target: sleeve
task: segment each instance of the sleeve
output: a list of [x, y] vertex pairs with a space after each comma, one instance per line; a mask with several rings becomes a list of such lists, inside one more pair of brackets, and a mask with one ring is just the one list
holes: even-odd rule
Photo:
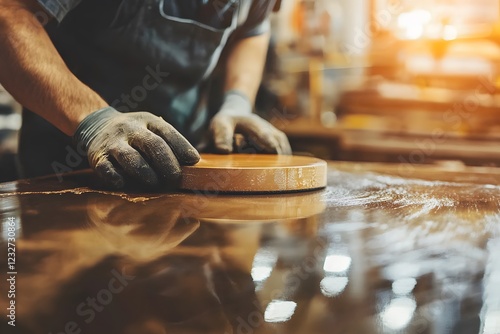
[[276, 0], [254, 0], [250, 8], [249, 14], [247, 19], [244, 24], [239, 27], [236, 32], [240, 38], [246, 38], [255, 36], [263, 34], [269, 32], [271, 27], [269, 17], [274, 7], [275, 9]]
[[45, 10], [59, 22], [61, 22], [67, 14], [79, 4], [82, 0], [37, 0], [41, 7]]

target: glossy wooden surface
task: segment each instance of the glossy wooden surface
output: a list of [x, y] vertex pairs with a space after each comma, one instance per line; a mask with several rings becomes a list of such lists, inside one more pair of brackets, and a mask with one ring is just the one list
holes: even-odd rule
[[[337, 163], [328, 166], [328, 188], [320, 191], [296, 194], [234, 196], [199, 192], [139, 194], [111, 192], [95, 189], [92, 177], [84, 173], [68, 176], [62, 182], [49, 178], [0, 185], [0, 255], [1, 280], [5, 282], [7, 220], [12, 217], [16, 222], [16, 289], [16, 328], [9, 327], [3, 319], [0, 323], [0, 333], [65, 333], [68, 328], [91, 334], [206, 333], [281, 333], [286, 334], [415, 333], [444, 334], [499, 333], [500, 296], [498, 278], [500, 273], [500, 173], [497, 169], [469, 168], [441, 170], [428, 166]], [[0, 313], [5, 320], [7, 297], [6, 284], [0, 286]]]
[[318, 189], [326, 187], [327, 162], [311, 157], [246, 154], [224, 155], [204, 154], [197, 165], [183, 167], [183, 172], [181, 188], [189, 190], [229, 192], [261, 193], [266, 192], [291, 192]]

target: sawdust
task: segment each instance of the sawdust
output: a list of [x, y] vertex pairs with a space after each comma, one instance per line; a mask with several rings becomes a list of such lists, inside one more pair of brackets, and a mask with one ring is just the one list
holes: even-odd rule
[[4, 198], [14, 196], [40, 195], [58, 195], [69, 194], [80, 195], [90, 193], [101, 194], [106, 195], [115, 196], [133, 203], [145, 202], [151, 200], [157, 199], [162, 197], [162, 195], [156, 196], [150, 196], [146, 197], [142, 196], [135, 196], [130, 194], [126, 194], [121, 192], [117, 192], [98, 190], [83, 187], [67, 189], [62, 190], [46, 191], [23, 191], [4, 193], [0, 194], [0, 198]]

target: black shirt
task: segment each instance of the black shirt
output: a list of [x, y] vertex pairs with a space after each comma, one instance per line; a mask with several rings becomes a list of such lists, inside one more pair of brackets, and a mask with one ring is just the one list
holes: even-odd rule
[[[161, 9], [166, 14], [170, 16], [193, 20], [210, 26], [216, 28], [227, 26], [232, 16], [235, 7], [232, 1], [240, 1], [238, 0], [165, 0], [160, 3]], [[252, 0], [250, 12], [246, 21], [236, 32], [239, 37], [244, 38], [259, 35], [269, 31], [269, 15], [273, 8], [276, 2], [275, 0]], [[85, 0], [37, 0], [44, 9], [59, 22], [63, 21], [67, 14]], [[115, 0], [118, 6], [123, 1], [131, 1], [129, 0]]]

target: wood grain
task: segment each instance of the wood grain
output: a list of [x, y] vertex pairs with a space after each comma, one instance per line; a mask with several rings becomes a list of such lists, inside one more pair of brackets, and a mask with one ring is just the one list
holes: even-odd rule
[[327, 165], [325, 161], [309, 157], [247, 154], [227, 155], [219, 155], [205, 154], [197, 165], [183, 167], [181, 188], [187, 190], [196, 190], [211, 194], [219, 192], [258, 192], [288, 192], [303, 191], [324, 188], [327, 182]]

